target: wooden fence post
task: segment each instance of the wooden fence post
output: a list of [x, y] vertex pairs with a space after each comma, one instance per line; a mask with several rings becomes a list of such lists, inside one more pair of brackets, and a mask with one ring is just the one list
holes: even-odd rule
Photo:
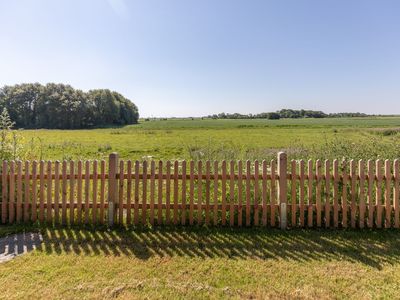
[[280, 208], [280, 228], [282, 229], [286, 229], [287, 227], [287, 154], [284, 152], [279, 152], [278, 155], [278, 169], [279, 181], [278, 196]]
[[116, 176], [118, 172], [118, 154], [114, 152], [109, 155], [109, 159], [108, 182], [108, 224], [111, 228], [114, 224], [114, 216], [115, 212], [114, 211], [115, 203], [117, 202], [118, 194], [118, 187], [117, 180]]

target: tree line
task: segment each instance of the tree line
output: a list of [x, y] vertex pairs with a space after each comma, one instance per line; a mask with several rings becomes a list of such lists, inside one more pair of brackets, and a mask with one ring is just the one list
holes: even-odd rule
[[8, 112], [16, 128], [37, 128], [60, 129], [76, 129], [109, 126], [133, 124], [138, 122], [139, 115], [137, 106], [132, 102], [119, 93], [105, 89], [96, 89], [84, 92], [69, 85], [50, 83], [44, 85], [37, 83], [28, 83], [9, 86], [3, 86], [0, 90], [0, 112], [5, 108]]
[[305, 110], [282, 109], [275, 112], [267, 112], [256, 114], [251, 114], [229, 113], [221, 113], [217, 114], [209, 115], [203, 118], [222, 119], [269, 119], [292, 118], [322, 118], [345, 117], [366, 117], [371, 116], [364, 113], [358, 113], [360, 112], [352, 113], [345, 112], [341, 113], [330, 113], [328, 114], [321, 111]]

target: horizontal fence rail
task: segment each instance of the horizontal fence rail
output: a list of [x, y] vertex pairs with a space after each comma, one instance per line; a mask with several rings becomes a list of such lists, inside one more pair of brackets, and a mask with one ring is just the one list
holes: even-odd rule
[[387, 160], [365, 161], [311, 160], [288, 161], [285, 153], [279, 152], [276, 160], [258, 162], [242, 161], [203, 162], [185, 161], [122, 161], [116, 153], [111, 154], [108, 161], [42, 161], [38, 162], [4, 161], [1, 166], [1, 223], [6, 224], [29, 222], [68, 224], [128, 224], [161, 225], [256, 226], [288, 228], [288, 227], [369, 228], [399, 228], [400, 215], [399, 204], [399, 160], [391, 161]]

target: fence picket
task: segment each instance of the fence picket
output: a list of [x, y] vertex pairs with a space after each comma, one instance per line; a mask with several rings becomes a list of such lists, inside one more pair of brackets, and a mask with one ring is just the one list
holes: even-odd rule
[[2, 168], [2, 222], [4, 225], [7, 221], [8, 215], [7, 216], [8, 206], [8, 165], [7, 161], [3, 161]]
[[276, 176], [276, 162], [273, 158], [270, 163], [271, 175], [271, 179], [270, 196], [271, 210], [270, 208], [271, 213], [270, 216], [271, 226], [274, 227], [276, 223]]
[[214, 225], [217, 225], [218, 223], [218, 206], [217, 208], [218, 202], [218, 174], [219, 174], [218, 170], [219, 170], [217, 161], [214, 161], [214, 204], [213, 215], [213, 219]]
[[221, 223], [224, 227], [226, 224], [226, 181], [227, 177], [226, 162], [224, 159], [222, 162], [222, 176], [221, 199], [222, 204], [221, 217]]
[[395, 228], [399, 228], [399, 212], [400, 214], [399, 207], [400, 196], [399, 191], [399, 180], [400, 182], [399, 173], [399, 160], [395, 159], [393, 164], [394, 174], [394, 183], [393, 192], [394, 212], [395, 210], [394, 219], [394, 226]]
[[193, 221], [194, 203], [194, 161], [190, 161], [190, 179], [189, 190], [190, 196], [189, 203], [190, 201], [189, 216], [189, 224], [192, 225], [193, 225]]
[[262, 224], [264, 227], [267, 226], [267, 163], [264, 159], [262, 162]]
[[376, 162], [376, 179], [377, 177], [376, 186], [376, 199], [375, 197], [376, 203], [376, 224], [377, 228], [381, 228], [382, 226], [382, 175], [383, 177], [382, 170], [382, 160], [378, 159]]
[[[32, 222], [36, 222], [37, 218], [37, 162], [35, 159], [32, 164], [32, 178], [33, 176], [32, 183], [32, 199], [31, 218]], [[7, 180], [4, 181], [7, 182]]]
[[390, 228], [391, 226], [392, 201], [391, 200], [391, 182], [392, 180], [391, 165], [389, 160], [385, 160], [385, 228]]
[[126, 217], [126, 221], [127, 225], [131, 225], [132, 220], [131, 215], [132, 194], [132, 162], [133, 161], [129, 160], [127, 162], [127, 200]]
[[305, 226], [305, 164], [304, 160], [300, 160], [299, 165], [299, 172], [300, 176], [299, 185], [299, 192], [300, 210], [299, 214], [300, 222], [300, 226], [303, 227]]
[[[90, 196], [89, 198], [90, 192], [90, 163], [89, 161], [85, 161], [85, 187], [84, 191], [85, 207], [85, 224], [87, 224], [89, 223], [89, 219], [90, 201]], [[115, 206], [113, 207], [116, 207], [116, 203], [114, 204]]]
[[139, 222], [139, 189], [140, 185], [139, 176], [139, 171], [140, 165], [139, 161], [136, 160], [135, 163], [135, 187], [134, 206], [134, 223], [136, 226]]
[[249, 160], [247, 160], [246, 163], [246, 226], [250, 226], [250, 221], [251, 223], [250, 216], [250, 203], [251, 193], [250, 189], [251, 187], [250, 183], [251, 169], [251, 164]]
[[253, 199], [254, 203], [254, 211], [253, 209], [254, 217], [254, 225], [257, 226], [259, 225], [259, 198], [258, 200], [259, 194], [259, 163], [257, 159], [254, 163], [254, 195]]
[[22, 196], [23, 198], [22, 192], [23, 188], [22, 183], [22, 161], [17, 161], [17, 194], [16, 213], [16, 222], [20, 223], [22, 219]]
[[[40, 223], [43, 223], [44, 219], [44, 194], [45, 178], [44, 173], [45, 175], [44, 161], [42, 160], [40, 161], [39, 170], [40, 174], [39, 193], [39, 219]], [[14, 171], [11, 171], [11, 161], [10, 166], [10, 176], [12, 176], [10, 179], [10, 208], [11, 206], [11, 198], [12, 200], [11, 193], [11, 185], [14, 179], [13, 173], [12, 175], [11, 172], [14, 173]]]
[[170, 224], [170, 220], [171, 218], [170, 214], [171, 202], [171, 196], [170, 198], [171, 192], [171, 163], [172, 162], [168, 161], [166, 163], [166, 209], [165, 222], [168, 226]]
[[291, 179], [290, 177], [291, 185], [291, 226], [294, 227], [297, 225], [297, 183], [296, 166], [296, 162], [295, 160], [291, 160]]
[[369, 159], [367, 163], [368, 181], [367, 199], [368, 203], [368, 228], [372, 228], [374, 224], [374, 209], [373, 194], [374, 182], [375, 176], [373, 172], [373, 161]]
[[312, 160], [308, 160], [308, 223], [308, 227], [312, 227], [313, 225], [313, 177], [313, 171]]
[[54, 164], [54, 172], [55, 176], [54, 187], [54, 205], [55, 205], [54, 209], [55, 223], [58, 224], [59, 224], [60, 220], [59, 209], [59, 198], [60, 186], [59, 175], [60, 167], [60, 163], [57, 159]]
[[47, 178], [47, 198], [46, 217], [46, 221], [51, 224], [52, 220], [52, 176], [52, 165], [51, 161], [48, 161], [47, 164], [47, 168], [46, 172]]
[[70, 194], [69, 199], [70, 205], [69, 209], [70, 215], [69, 220], [70, 224], [74, 224], [75, 212], [75, 169], [75, 165], [74, 161], [70, 161], [70, 171], [69, 188]]
[[[93, 162], [93, 170], [92, 193], [93, 197], [92, 204], [92, 223], [95, 224], [97, 223], [97, 203], [98, 191], [97, 187], [98, 179], [98, 162], [99, 161], [95, 160]], [[71, 182], [72, 187], [71, 188], [73, 191], [73, 182]]]
[[197, 198], [197, 223], [200, 224], [202, 223], [202, 163], [200, 160], [198, 163], [198, 183], [197, 190], [198, 194]]
[[[119, 170], [119, 181], [118, 200], [118, 222], [119, 224], [123, 224], [124, 216], [124, 164], [125, 166], [124, 160], [121, 159], [120, 161]], [[94, 193], [94, 185], [93, 188], [93, 195]], [[92, 215], [93, 213], [93, 208], [92, 210]]]
[[205, 197], [206, 204], [205, 219], [205, 223], [208, 227], [210, 223], [210, 175], [211, 169], [210, 162], [208, 159], [206, 162], [206, 199]]
[[364, 228], [365, 214], [365, 165], [363, 160], [359, 160], [359, 226], [360, 228]]
[[342, 217], [342, 226], [347, 229], [348, 223], [347, 217], [348, 213], [347, 196], [347, 184], [348, 180], [347, 169], [347, 162], [345, 161], [343, 161], [342, 166], [342, 197], [341, 201]]
[[[79, 224], [82, 223], [82, 179], [83, 181], [82, 174], [82, 162], [80, 159], [77, 163], [77, 221]], [[103, 214], [103, 219], [101, 220], [104, 220], [104, 204], [102, 208], [101, 206], [101, 214]], [[103, 166], [103, 170], [102, 171], [104, 176], [105, 171], [104, 170], [104, 164]], [[105, 182], [101, 183], [104, 184], [104, 183]]]
[[[64, 225], [66, 224], [67, 216], [67, 198], [66, 200], [67, 194], [67, 162], [64, 160], [62, 163], [62, 224]], [[40, 187], [42, 191], [42, 183], [40, 186]]]
[[157, 206], [157, 224], [162, 224], [162, 209], [163, 191], [163, 165], [162, 161], [160, 161], [158, 167], [158, 193], [157, 197], [158, 201]]
[[182, 161], [182, 184], [181, 182], [182, 188], [181, 194], [182, 208], [181, 221], [182, 225], [185, 225], [186, 223], [186, 192], [187, 194], [186, 187], [186, 173], [187, 171], [186, 160]]
[[24, 222], [28, 222], [29, 220], [29, 214], [30, 194], [30, 163], [31, 162], [27, 161], [25, 163], [24, 173], [25, 171], [24, 178], [24, 188], [25, 186], [24, 193], [24, 206], [23, 208]]
[[235, 189], [235, 167], [233, 159], [231, 162], [230, 160], [230, 187], [229, 208], [230, 222], [230, 226], [234, 226], [234, 201], [235, 197], [234, 193]]
[[317, 227], [321, 227], [322, 209], [321, 200], [321, 196], [322, 176], [322, 165], [320, 160], [318, 159], [316, 162], [316, 181], [317, 179], [316, 186], [316, 217]]
[[333, 193], [333, 218], [334, 228], [338, 228], [339, 222], [338, 218], [339, 216], [339, 201], [338, 203], [339, 195], [339, 191], [338, 187], [339, 181], [339, 174], [338, 161], [336, 158], [333, 162], [333, 184], [334, 188]]
[[143, 161], [143, 171], [142, 190], [142, 224], [146, 224], [147, 214], [147, 161]]
[[354, 228], [356, 227], [356, 214], [357, 210], [356, 199], [356, 164], [354, 160], [350, 160], [350, 164], [351, 182], [351, 227]]
[[173, 186], [173, 224], [176, 225], [178, 224], [178, 203], [179, 199], [178, 195], [179, 187], [178, 177], [179, 163], [180, 162], [176, 161], [175, 160], [174, 165]]
[[324, 196], [325, 202], [325, 227], [328, 228], [331, 226], [331, 211], [330, 192], [330, 184], [331, 180], [330, 169], [330, 162], [329, 160], [325, 160], [325, 198]]
[[150, 223], [153, 227], [154, 223], [154, 214], [155, 196], [155, 162], [153, 159], [150, 164], [150, 218]]

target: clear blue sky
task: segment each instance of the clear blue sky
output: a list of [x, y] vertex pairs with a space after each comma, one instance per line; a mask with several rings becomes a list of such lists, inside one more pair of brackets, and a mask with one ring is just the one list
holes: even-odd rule
[[323, 110], [327, 112], [356, 111], [371, 113], [400, 113], [400, 0], [240, 0], [141, 0], [0, 0], [0, 85], [28, 82], [56, 82], [67, 83], [79, 89], [108, 88], [120, 92], [137, 104], [142, 116], [198, 116], [221, 112], [255, 113], [286, 108]]

